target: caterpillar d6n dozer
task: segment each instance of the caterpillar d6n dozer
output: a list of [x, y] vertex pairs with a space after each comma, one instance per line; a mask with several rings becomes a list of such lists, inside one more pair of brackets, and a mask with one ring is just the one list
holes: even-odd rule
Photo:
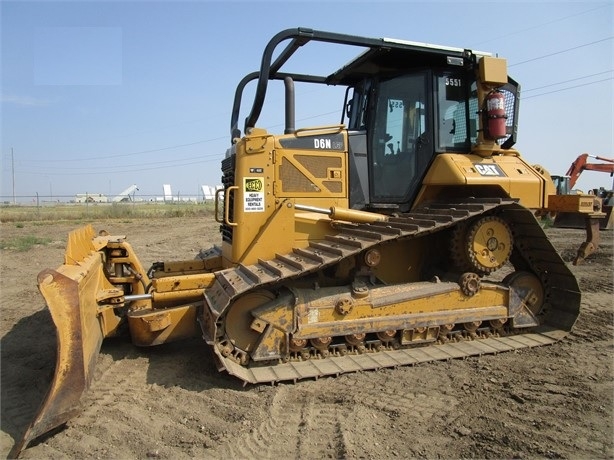
[[[218, 368], [248, 383], [289, 381], [551, 344], [567, 335], [579, 314], [580, 293], [576, 279], [546, 237], [534, 214], [556, 193], [549, 174], [528, 164], [514, 148], [520, 87], [507, 73], [506, 60], [485, 53], [400, 40], [361, 37], [301, 28], [281, 31], [266, 46], [259, 71], [244, 76], [237, 87], [231, 119], [231, 145], [221, 165], [223, 186], [216, 194], [216, 218], [221, 228], [221, 245], [202, 252], [197, 260], [158, 262], [146, 271], [125, 238], [84, 228], [70, 234], [64, 265], [40, 273], [38, 283], [57, 328], [58, 352], [56, 373], [45, 403], [17, 448], [67, 420], [78, 409], [81, 393], [87, 389], [102, 341], [127, 328], [136, 346], [149, 346], [200, 335], [212, 347]], [[342, 86], [339, 124], [316, 127], [295, 127], [294, 84]], [[285, 65], [298, 50], [310, 44], [357, 47], [358, 57], [329, 75], [283, 71]], [[269, 85], [283, 83], [286, 92], [284, 134], [272, 134], [256, 126]], [[245, 86], [256, 81], [253, 104], [241, 133], [238, 122]]]

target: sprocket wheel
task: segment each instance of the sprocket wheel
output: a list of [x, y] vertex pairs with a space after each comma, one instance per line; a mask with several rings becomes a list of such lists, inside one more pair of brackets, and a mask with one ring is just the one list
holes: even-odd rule
[[479, 219], [472, 223], [467, 229], [465, 254], [472, 271], [474, 271], [482, 275], [487, 275], [499, 269], [508, 261], [513, 249], [513, 238], [511, 230], [506, 221], [499, 217], [495, 216], [487, 216]]
[[466, 272], [471, 271], [471, 266], [469, 262], [466, 249], [467, 247], [466, 241], [467, 229], [467, 225], [463, 222], [453, 228], [450, 240], [450, 255], [453, 263], [459, 271]]

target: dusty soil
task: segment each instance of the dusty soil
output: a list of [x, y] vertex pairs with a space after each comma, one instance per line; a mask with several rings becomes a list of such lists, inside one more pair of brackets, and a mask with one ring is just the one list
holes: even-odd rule
[[[22, 458], [315, 458], [614, 458], [613, 423], [614, 396], [613, 361], [614, 330], [612, 230], [602, 233], [603, 247], [582, 266], [571, 266], [571, 261], [584, 234], [580, 230], [548, 229], [548, 235], [576, 275], [583, 291], [582, 310], [572, 334], [555, 345], [494, 355], [353, 374], [291, 384], [247, 386], [215, 369], [210, 351], [201, 340], [144, 350], [134, 348], [126, 339], [104, 342], [90, 390], [83, 399], [83, 412], [64, 427], [23, 451]], [[54, 369], [55, 331], [36, 286], [36, 273], [45, 268], [54, 268], [61, 263], [67, 233], [75, 224], [0, 225], [3, 240], [22, 234], [53, 238], [53, 243], [23, 252], [1, 248], [1, 412], [0, 453], [4, 458], [30, 421], [42, 399]], [[105, 228], [114, 234], [126, 234], [146, 267], [156, 260], [193, 259], [199, 250], [219, 241], [216, 223], [195, 219], [182, 219], [94, 222], [97, 229]]]

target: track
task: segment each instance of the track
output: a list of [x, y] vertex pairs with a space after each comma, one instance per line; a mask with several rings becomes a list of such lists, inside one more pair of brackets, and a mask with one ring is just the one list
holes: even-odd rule
[[577, 281], [547, 238], [531, 211], [509, 200], [493, 199], [472, 199], [461, 202], [431, 204], [384, 223], [362, 224], [337, 223], [338, 234], [328, 236], [325, 242], [312, 243], [307, 249], [295, 249], [289, 254], [277, 254], [274, 259], [248, 266], [242, 265], [216, 273], [216, 285], [205, 294], [206, 309], [201, 318], [204, 334], [210, 344], [214, 342], [218, 323], [233, 300], [246, 293], [264, 287], [270, 287], [321, 269], [378, 244], [396, 239], [417, 238], [449, 228], [471, 218], [495, 211], [511, 225], [516, 244], [513, 263], [536, 274], [544, 285], [545, 302], [541, 326], [526, 333], [434, 345], [425, 347], [396, 350], [390, 349], [374, 352], [250, 367], [245, 367], [215, 351], [221, 368], [249, 383], [273, 382], [302, 379], [360, 371], [417, 364], [423, 362], [476, 356], [551, 344], [566, 336], [578, 316], [581, 296]]

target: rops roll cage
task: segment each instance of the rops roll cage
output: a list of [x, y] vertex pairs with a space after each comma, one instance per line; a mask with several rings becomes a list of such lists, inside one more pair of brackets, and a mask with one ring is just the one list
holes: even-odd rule
[[[320, 31], [307, 28], [293, 28], [284, 30], [275, 35], [268, 43], [263, 53], [260, 70], [246, 75], [239, 83], [235, 92], [231, 121], [231, 141], [241, 137], [241, 132], [238, 127], [238, 121], [243, 91], [246, 85], [253, 80], [258, 79], [254, 100], [251, 111], [245, 121], [244, 129], [246, 133], [255, 126], [263, 106], [269, 80], [285, 80], [287, 91], [293, 92], [292, 81], [333, 85], [349, 81], [351, 74], [351, 65], [347, 65], [329, 76], [281, 72], [281, 68], [299, 48], [311, 41], [363, 47], [367, 48], [366, 52], [359, 56], [354, 62], [359, 61], [370, 52], [397, 50], [410, 52], [413, 54], [445, 56], [447, 64], [472, 68], [476, 63], [475, 54], [484, 55], [489, 53], [475, 52], [466, 49], [436, 46], [408, 41], [383, 38], [373, 38]], [[286, 97], [286, 131], [290, 132], [293, 125], [293, 102]], [[292, 40], [272, 63], [274, 50], [282, 42], [288, 39]]]

